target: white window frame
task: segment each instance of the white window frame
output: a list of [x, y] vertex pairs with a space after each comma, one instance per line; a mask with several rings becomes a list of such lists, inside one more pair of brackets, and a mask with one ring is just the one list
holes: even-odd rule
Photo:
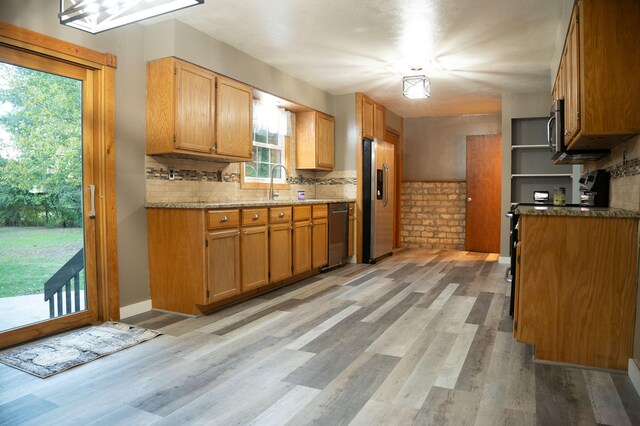
[[[258, 172], [257, 168], [258, 164], [258, 156], [254, 148], [266, 148], [272, 150], [279, 150], [281, 153], [281, 163], [274, 163], [268, 162], [269, 168], [269, 174], [275, 164], [279, 164], [285, 167], [287, 166], [286, 156], [287, 152], [286, 147], [286, 137], [283, 133], [278, 133], [278, 145], [273, 145], [266, 142], [257, 142], [255, 136], [257, 131], [266, 131], [267, 141], [269, 134], [268, 129], [256, 128], [255, 124], [257, 121], [254, 115], [254, 126], [252, 134], [254, 153], [253, 157], [254, 161], [252, 162], [245, 162], [242, 168], [243, 178], [244, 182], [251, 183], [264, 183], [269, 184], [271, 180], [271, 176], [265, 177], [254, 177], [246, 175], [246, 167], [256, 167], [256, 175]], [[273, 179], [274, 184], [286, 184], [286, 174], [280, 167], [280, 176]]]

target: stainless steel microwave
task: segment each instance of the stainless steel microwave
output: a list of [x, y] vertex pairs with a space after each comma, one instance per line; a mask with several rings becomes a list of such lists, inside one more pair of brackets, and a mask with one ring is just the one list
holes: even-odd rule
[[585, 162], [600, 159], [609, 153], [609, 150], [570, 151], [567, 150], [564, 143], [565, 131], [564, 125], [565, 119], [564, 99], [559, 99], [553, 102], [550, 118], [548, 122], [547, 135], [549, 145], [553, 152], [552, 160], [557, 164], [581, 164]]

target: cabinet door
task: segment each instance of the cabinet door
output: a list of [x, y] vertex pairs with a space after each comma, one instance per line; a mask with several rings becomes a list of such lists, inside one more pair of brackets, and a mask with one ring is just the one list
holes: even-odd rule
[[384, 140], [386, 127], [385, 120], [385, 111], [384, 106], [375, 103], [374, 120], [374, 137], [380, 139]]
[[334, 118], [325, 114], [317, 113], [317, 125], [316, 150], [317, 166], [320, 167], [333, 169], [334, 165]]
[[348, 223], [348, 256], [351, 257], [354, 255], [354, 238], [355, 220], [355, 216], [350, 214], [349, 216]]
[[306, 221], [294, 222], [293, 225], [293, 273], [294, 275], [310, 271], [312, 266], [311, 253], [311, 222], [307, 220]]
[[328, 261], [328, 223], [327, 218], [322, 218], [320, 219], [314, 219], [312, 226], [312, 268], [318, 268], [327, 265]]
[[270, 282], [276, 282], [289, 278], [292, 274], [292, 232], [293, 228], [291, 223], [284, 223], [280, 224], [275, 224], [270, 226], [269, 248], [270, 266]]
[[517, 242], [516, 249], [516, 274], [514, 278], [514, 282], [511, 284], [515, 286], [514, 298], [515, 298], [514, 302], [513, 333], [513, 338], [519, 338], [519, 334], [518, 331], [519, 327], [518, 323], [519, 315], [519, 299], [521, 288], [520, 290], [522, 271], [522, 264], [520, 260], [521, 254], [521, 242]]
[[365, 96], [363, 96], [363, 105], [362, 130], [364, 138], [374, 138], [374, 128], [375, 104], [372, 100]]
[[206, 292], [207, 304], [230, 297], [241, 293], [240, 268], [240, 231], [236, 229], [219, 231], [209, 233], [207, 239], [207, 288]]
[[218, 77], [216, 111], [216, 155], [251, 159], [252, 147], [252, 93], [250, 87], [223, 77]]
[[175, 149], [207, 153], [211, 153], [214, 144], [215, 94], [215, 75], [201, 68], [186, 63], [176, 62], [176, 77], [177, 81], [176, 88], [176, 126]]
[[563, 54], [563, 68], [565, 75], [564, 87], [565, 95], [565, 145], [568, 146], [578, 133], [580, 129], [580, 86], [579, 82], [580, 76], [579, 51], [580, 47], [579, 38], [579, 24], [576, 15], [578, 8], [575, 8], [568, 34], [565, 50]]
[[268, 284], [268, 251], [269, 247], [268, 242], [268, 226], [255, 226], [251, 227], [242, 228], [241, 235], [241, 264], [242, 290], [245, 291], [260, 287]]

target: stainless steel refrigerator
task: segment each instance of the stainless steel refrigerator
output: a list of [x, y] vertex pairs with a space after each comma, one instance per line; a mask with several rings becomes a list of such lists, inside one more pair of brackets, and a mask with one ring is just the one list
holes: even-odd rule
[[394, 145], [379, 139], [363, 139], [363, 234], [362, 238], [363, 262], [375, 263], [376, 259], [391, 253], [393, 244], [393, 219], [394, 197]]

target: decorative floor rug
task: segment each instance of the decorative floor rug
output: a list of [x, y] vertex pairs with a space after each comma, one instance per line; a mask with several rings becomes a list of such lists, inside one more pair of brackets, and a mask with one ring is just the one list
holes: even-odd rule
[[67, 334], [63, 336], [51, 338], [35, 344], [20, 347], [0, 353], [0, 362], [34, 375], [41, 378], [45, 378], [76, 366], [119, 351], [154, 338], [161, 334], [160, 332], [117, 322], [107, 322], [103, 324]]

